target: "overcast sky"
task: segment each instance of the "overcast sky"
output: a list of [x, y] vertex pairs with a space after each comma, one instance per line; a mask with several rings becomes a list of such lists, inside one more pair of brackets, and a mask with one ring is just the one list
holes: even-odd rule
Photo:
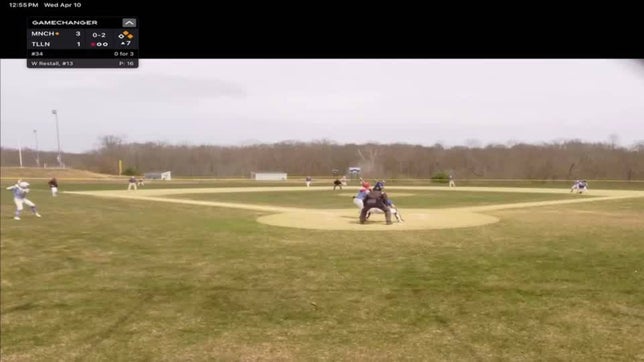
[[62, 151], [79, 152], [95, 148], [101, 135], [121, 135], [129, 142], [162, 141], [174, 143], [236, 145], [256, 142], [303, 141], [326, 139], [342, 143], [375, 141], [381, 143], [398, 142], [429, 145], [439, 142], [447, 146], [472, 144], [475, 139], [482, 145], [515, 141], [535, 143], [567, 139], [606, 142], [611, 134], [618, 135], [619, 145], [628, 146], [644, 139], [644, 67], [632, 60], [529, 60], [525, 59], [397, 60], [313, 60], [309, 59], [273, 60], [141, 60], [139, 69], [132, 70], [68, 69], [64, 70], [28, 69], [25, 60], [1, 60], [1, 143], [3, 147], [35, 147], [35, 128], [41, 150], [56, 150], [56, 127], [52, 109], [58, 109]]

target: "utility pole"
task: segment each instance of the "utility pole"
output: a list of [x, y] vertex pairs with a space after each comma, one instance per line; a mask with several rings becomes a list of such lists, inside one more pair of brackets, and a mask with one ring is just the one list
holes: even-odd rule
[[39, 147], [38, 142], [37, 131], [35, 128], [33, 131], [35, 139], [36, 153], [36, 161], [37, 167], [40, 167], [39, 152]]
[[22, 154], [21, 147], [21, 142], [19, 139], [18, 143], [19, 159], [19, 163], [21, 169], [23, 166]]

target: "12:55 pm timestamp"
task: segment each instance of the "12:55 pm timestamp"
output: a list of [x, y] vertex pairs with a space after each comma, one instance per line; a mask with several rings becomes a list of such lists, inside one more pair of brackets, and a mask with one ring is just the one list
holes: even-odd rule
[[46, 2], [39, 3], [41, 2], [12, 2], [8, 3], [8, 8], [40, 8], [41, 6], [45, 8], [82, 8], [82, 2], [56, 2], [54, 1], [50, 2]]

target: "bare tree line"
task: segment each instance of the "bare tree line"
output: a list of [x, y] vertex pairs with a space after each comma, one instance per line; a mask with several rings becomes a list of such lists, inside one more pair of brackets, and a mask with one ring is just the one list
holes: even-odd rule
[[[187, 145], [176, 145], [164, 143], [129, 143], [116, 136], [105, 136], [100, 139], [100, 147], [90, 152], [77, 154], [65, 153], [62, 158], [69, 167], [111, 174], [118, 174], [118, 160], [122, 160], [125, 168], [131, 168], [142, 174], [146, 172], [171, 170], [177, 176], [249, 177], [252, 171], [281, 171], [293, 175], [330, 176], [333, 169], [344, 171], [353, 166], [362, 168], [363, 174], [368, 177], [407, 178], [429, 178], [439, 172], [448, 172], [461, 179], [482, 178], [526, 179], [573, 179], [580, 178], [595, 179], [644, 180], [644, 141], [629, 148], [619, 147], [612, 143], [589, 143], [574, 141], [540, 144], [495, 145], [446, 148], [438, 144], [431, 146], [403, 144], [340, 144], [329, 141], [304, 142], [288, 141], [271, 144], [257, 144], [245, 146]], [[18, 150], [2, 148], [1, 159], [2, 166], [18, 166]], [[40, 152], [40, 160], [53, 168], [56, 164], [56, 152]], [[24, 166], [35, 166], [35, 151], [28, 149], [22, 149]]]

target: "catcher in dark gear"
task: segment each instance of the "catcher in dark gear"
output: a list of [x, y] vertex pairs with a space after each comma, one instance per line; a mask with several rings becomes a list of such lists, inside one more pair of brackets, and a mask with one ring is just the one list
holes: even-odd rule
[[380, 187], [374, 187], [374, 189], [368, 194], [364, 200], [364, 205], [361, 211], [360, 218], [360, 223], [362, 224], [366, 223], [367, 215], [370, 209], [375, 208], [382, 210], [385, 214], [386, 224], [392, 224], [391, 217], [391, 213], [390, 209], [387, 205], [387, 197]]

